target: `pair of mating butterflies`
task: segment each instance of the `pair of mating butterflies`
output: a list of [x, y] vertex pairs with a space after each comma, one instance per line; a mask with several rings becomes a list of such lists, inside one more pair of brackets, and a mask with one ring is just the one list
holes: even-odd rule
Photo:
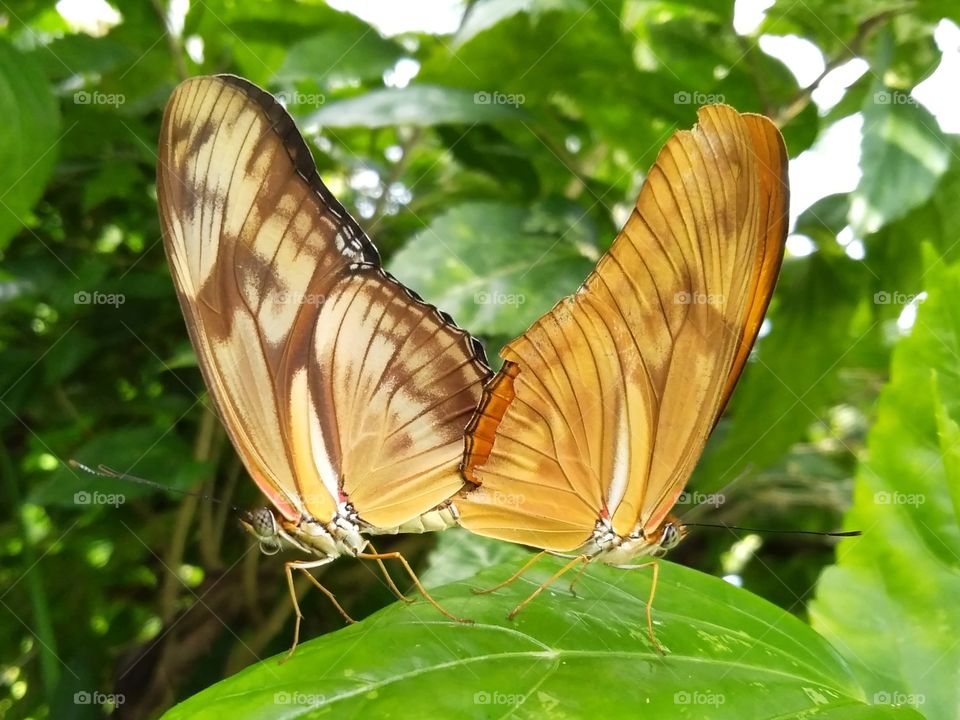
[[245, 523], [270, 553], [286, 542], [314, 557], [287, 566], [307, 570], [346, 554], [379, 561], [397, 554], [378, 554], [368, 536], [441, 529], [457, 523], [475, 533], [574, 557], [570, 564], [594, 560], [624, 566], [636, 557], [658, 555], [679, 541], [684, 528], [670, 514], [739, 378], [763, 319], [782, 262], [787, 218], [787, 157], [781, 136], [770, 120], [717, 105], [700, 110], [698, 127], [674, 135], [661, 151], [626, 225], [583, 285], [502, 350], [503, 367], [493, 378], [478, 342], [382, 269], [374, 244], [321, 182], [310, 152], [289, 115], [272, 96], [241, 78], [225, 75], [190, 79], [176, 89], [165, 110], [159, 147], [158, 196], [165, 246], [184, 316], [210, 394], [246, 469], [274, 506], [248, 515]]

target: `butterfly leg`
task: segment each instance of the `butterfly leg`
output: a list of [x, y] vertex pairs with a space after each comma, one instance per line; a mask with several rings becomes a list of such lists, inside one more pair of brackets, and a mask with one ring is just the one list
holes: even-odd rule
[[472, 624], [472, 620], [455, 616], [444, 608], [433, 598], [422, 584], [410, 565], [406, 559], [401, 553], [395, 551], [384, 553], [372, 553], [362, 552], [357, 555], [358, 559], [377, 560], [393, 559], [399, 561], [421, 595], [442, 614], [454, 621], [467, 624]]
[[666, 655], [667, 651], [657, 639], [654, 630], [652, 618], [652, 610], [659, 573], [659, 561], [653, 560], [639, 565], [621, 566], [617, 566], [624, 569], [637, 570], [652, 568], [653, 577], [646, 607], [646, 617], [648, 633], [648, 637], [655, 648], [661, 655]]
[[288, 586], [296, 617], [293, 643], [283, 662], [287, 661], [293, 654], [299, 642], [300, 629], [303, 616], [296, 595], [293, 578], [293, 570], [297, 569], [302, 571], [310, 580], [333, 604], [338, 611], [349, 624], [355, 622], [346, 612], [335, 598], [334, 594], [320, 583], [310, 574], [309, 569], [322, 566], [331, 562], [332, 557], [316, 561], [297, 561], [284, 563]]
[[380, 570], [386, 581], [387, 586], [398, 599], [409, 604], [415, 602], [414, 599], [408, 597], [399, 590], [389, 573], [382, 559], [379, 557], [380, 554], [368, 540], [367, 546], [373, 554], [378, 556], [375, 561], [378, 565]]
[[576, 592], [574, 588], [586, 571], [589, 566], [589, 562], [584, 562], [584, 563], [571, 582], [569, 588], [570, 594], [575, 597], [578, 597]]
[[473, 589], [474, 594], [488, 594], [500, 589], [511, 584], [520, 577], [548, 552], [542, 551], [535, 555], [529, 560], [518, 570], [506, 580], [498, 584], [486, 589]]
[[587, 555], [581, 555], [572, 559], [545, 581], [538, 586], [527, 598], [520, 603], [509, 613], [507, 617], [512, 620], [516, 615], [550, 585], [571, 569], [578, 563], [582, 563], [585, 565], [592, 559]]

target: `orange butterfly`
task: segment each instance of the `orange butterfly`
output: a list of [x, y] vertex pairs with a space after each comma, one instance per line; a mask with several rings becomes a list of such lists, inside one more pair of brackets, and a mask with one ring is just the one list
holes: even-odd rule
[[[301, 569], [336, 603], [307, 571], [345, 554], [370, 560], [399, 559], [425, 597], [447, 615], [425, 591], [399, 553], [378, 554], [370, 545], [368, 535], [441, 529], [455, 523], [447, 500], [464, 485], [459, 472], [463, 429], [475, 409], [488, 371], [481, 346], [443, 314], [382, 270], [375, 246], [321, 181], [309, 149], [286, 111], [272, 96], [243, 79], [222, 75], [190, 79], [177, 87], [166, 107], [160, 136], [157, 185], [164, 244], [186, 322], [206, 384], [229, 435], [249, 474], [274, 505], [249, 514], [243, 522], [269, 554], [286, 544], [316, 557], [286, 564], [287, 579], [293, 596], [292, 569]], [[297, 606], [296, 647], [301, 615]]]
[[[583, 285], [502, 350], [503, 368], [485, 387], [482, 401], [467, 430], [462, 471], [473, 488], [455, 501], [462, 526], [475, 533], [535, 547], [573, 559], [513, 611], [511, 617], [565, 571], [594, 560], [622, 567], [653, 567], [654, 577], [647, 609], [648, 634], [656, 648], [651, 610], [657, 575], [656, 561], [630, 566], [635, 557], [662, 555], [684, 536], [684, 527], [670, 514], [741, 374], [770, 300], [783, 256], [788, 212], [787, 157], [781, 134], [767, 118], [712, 105], [700, 110], [698, 127], [674, 135], [658, 156], [626, 225]], [[511, 582], [542, 556], [542, 552], [506, 582]]]

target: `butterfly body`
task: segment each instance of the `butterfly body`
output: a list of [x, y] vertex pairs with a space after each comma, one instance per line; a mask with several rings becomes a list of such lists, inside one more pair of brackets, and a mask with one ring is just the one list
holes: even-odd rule
[[363, 536], [356, 512], [346, 503], [329, 522], [325, 522], [309, 517], [303, 517], [297, 522], [291, 522], [271, 508], [262, 507], [241, 516], [241, 525], [256, 538], [265, 554], [275, 554], [286, 545], [319, 558], [332, 560], [344, 555], [355, 557], [365, 550], [368, 540]]
[[593, 561], [615, 566], [624, 566], [639, 558], [648, 557], [659, 557], [676, 545], [685, 533], [682, 524], [674, 516], [669, 516], [662, 525], [651, 533], [647, 534], [639, 523], [630, 533], [624, 535], [618, 534], [608, 518], [599, 518], [589, 541], [568, 555], [586, 557]]

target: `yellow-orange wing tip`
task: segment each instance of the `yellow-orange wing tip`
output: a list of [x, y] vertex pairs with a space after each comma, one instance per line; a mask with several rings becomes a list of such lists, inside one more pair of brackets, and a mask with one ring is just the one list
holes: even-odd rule
[[738, 381], [757, 336], [773, 293], [783, 259], [789, 219], [789, 190], [787, 150], [782, 136], [774, 123], [767, 117], [755, 114], [740, 114], [750, 133], [757, 163], [758, 183], [759, 219], [766, 224], [766, 232], [761, 240], [754, 267], [749, 294], [750, 302], [747, 308], [740, 345], [725, 387], [718, 420]]

